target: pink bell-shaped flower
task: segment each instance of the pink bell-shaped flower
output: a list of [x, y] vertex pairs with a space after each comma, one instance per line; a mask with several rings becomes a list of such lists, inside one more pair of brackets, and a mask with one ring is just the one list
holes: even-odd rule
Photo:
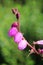
[[18, 45], [18, 49], [20, 50], [24, 50], [27, 46], [27, 41], [24, 39], [20, 41]]
[[43, 40], [40, 40], [36, 42], [36, 44], [43, 45]]
[[16, 27], [12, 27], [8, 32], [8, 34], [11, 38], [12, 37], [16, 35], [18, 31]]
[[33, 44], [42, 45], [43, 45], [43, 40], [40, 40], [38, 41], [35, 42], [34, 40]]
[[14, 39], [14, 43], [15, 42], [18, 44], [23, 38], [23, 34], [20, 32], [19, 32], [15, 35]]

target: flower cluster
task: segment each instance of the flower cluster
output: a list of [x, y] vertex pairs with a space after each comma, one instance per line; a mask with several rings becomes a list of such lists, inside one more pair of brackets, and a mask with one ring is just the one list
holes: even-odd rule
[[18, 44], [18, 49], [20, 50], [24, 50], [27, 46], [27, 42], [24, 38], [22, 33], [18, 31], [17, 26], [18, 26], [17, 22], [14, 22], [11, 26], [10, 31], [9, 29], [8, 34], [10, 37], [14, 37], [14, 42]]
[[[20, 14], [17, 9], [14, 9], [13, 7], [12, 11], [13, 13], [16, 17], [17, 21], [12, 24], [10, 30], [8, 32], [9, 37], [13, 37], [14, 38], [14, 42], [18, 44], [18, 49], [20, 50], [24, 50], [27, 46], [27, 45], [31, 48], [30, 53], [30, 54], [34, 53], [39, 54], [43, 54], [43, 44], [43, 40], [38, 40], [40, 41], [33, 42], [33, 46], [28, 43], [24, 37], [20, 30], [20, 24], [19, 20], [20, 18]], [[35, 45], [39, 45], [40, 46], [41, 44], [42, 48], [40, 48], [36, 50]]]

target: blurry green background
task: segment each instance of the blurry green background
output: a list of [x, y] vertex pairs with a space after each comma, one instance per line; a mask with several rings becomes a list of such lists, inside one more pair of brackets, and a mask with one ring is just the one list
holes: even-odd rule
[[15, 45], [13, 38], [10, 38], [8, 35], [8, 31], [10, 28], [11, 24], [15, 21], [16, 21], [16, 19], [11, 10], [13, 8], [17, 8], [19, 10], [20, 14], [20, 24], [21, 32], [24, 33], [24, 36], [28, 42], [29, 41], [31, 43], [33, 42], [31, 41], [36, 41], [42, 39], [43, 39], [43, 0], [0, 0], [0, 65], [43, 65], [43, 59], [39, 56], [35, 54], [30, 55], [27, 59], [27, 55], [29, 54], [29, 50], [28, 52], [29, 48], [28, 47], [23, 51], [18, 50], [17, 45], [16, 43]]

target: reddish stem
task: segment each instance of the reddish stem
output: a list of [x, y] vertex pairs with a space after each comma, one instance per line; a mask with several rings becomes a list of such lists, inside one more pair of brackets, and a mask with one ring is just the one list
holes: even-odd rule
[[27, 44], [28, 46], [35, 51], [36, 54], [39, 54], [37, 50], [32, 46], [28, 43]]
[[18, 27], [18, 31], [20, 31], [20, 23], [19, 18], [17, 21], [18, 25], [17, 29]]

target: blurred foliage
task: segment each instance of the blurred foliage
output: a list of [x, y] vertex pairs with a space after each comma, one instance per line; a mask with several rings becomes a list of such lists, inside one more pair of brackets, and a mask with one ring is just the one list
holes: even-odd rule
[[15, 45], [13, 38], [10, 38], [8, 35], [8, 31], [10, 28], [11, 24], [15, 21], [16, 21], [16, 19], [14, 15], [12, 13], [11, 9], [14, 8], [18, 8], [18, 9], [20, 12], [21, 16], [20, 17], [20, 22], [21, 26], [20, 29], [21, 27], [21, 32], [24, 33], [24, 36], [27, 40], [28, 41], [31, 43], [33, 41], [34, 41], [38, 40], [43, 39], [43, 0], [0, 0], [0, 65], [43, 65], [43, 59], [39, 56], [35, 54], [30, 55], [27, 59], [27, 55], [29, 54], [29, 50], [28, 52], [29, 48], [27, 48], [23, 51], [18, 50], [17, 45], [16, 43]]

